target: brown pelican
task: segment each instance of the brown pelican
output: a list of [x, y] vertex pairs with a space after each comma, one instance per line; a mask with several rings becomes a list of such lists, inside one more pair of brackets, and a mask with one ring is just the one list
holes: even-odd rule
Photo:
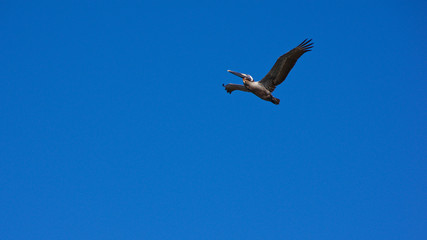
[[232, 93], [233, 91], [237, 90], [254, 93], [255, 95], [264, 100], [269, 101], [275, 104], [279, 104], [280, 100], [272, 96], [272, 93], [278, 85], [282, 83], [285, 79], [299, 58], [306, 52], [310, 51], [313, 46], [313, 43], [311, 43], [311, 39], [306, 39], [296, 47], [285, 54], [280, 56], [272, 68], [263, 79], [257, 82], [254, 81], [251, 75], [228, 70], [231, 73], [242, 78], [244, 85], [236, 84], [231, 84], [223, 85], [228, 93]]

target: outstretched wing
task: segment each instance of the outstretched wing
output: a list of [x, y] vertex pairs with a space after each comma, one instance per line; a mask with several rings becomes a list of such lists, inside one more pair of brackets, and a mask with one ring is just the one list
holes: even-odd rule
[[243, 85], [235, 84], [230, 84], [224, 85], [223, 83], [223, 85], [225, 88], [227, 92], [231, 94], [233, 91], [238, 90], [248, 92], [250, 91]]
[[296, 47], [280, 57], [278, 59], [272, 68], [267, 74], [260, 82], [262, 84], [271, 92], [273, 92], [277, 86], [283, 82], [297, 61], [299, 57], [300, 57], [306, 52], [310, 51], [313, 46], [313, 43], [311, 43], [311, 39], [306, 39]]

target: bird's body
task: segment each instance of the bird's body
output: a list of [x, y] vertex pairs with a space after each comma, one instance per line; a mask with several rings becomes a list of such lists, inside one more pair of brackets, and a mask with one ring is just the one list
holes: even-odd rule
[[238, 90], [247, 92], [251, 92], [260, 98], [264, 100], [269, 101], [275, 104], [279, 104], [280, 100], [274, 97], [273, 97], [272, 93], [278, 85], [282, 83], [285, 79], [292, 68], [295, 64], [299, 57], [303, 55], [306, 52], [311, 51], [312, 45], [311, 40], [306, 39], [299, 45], [295, 48], [280, 57], [276, 62], [272, 68], [262, 80], [255, 82], [251, 76], [247, 74], [240, 73], [229, 70], [227, 71], [233, 74], [242, 78], [244, 85], [234, 84], [228, 84], [224, 86], [227, 92], [231, 94], [233, 91]]
[[244, 84], [245, 87], [251, 92], [260, 98], [267, 101], [272, 101], [274, 97], [273, 97], [271, 92], [267, 89], [264, 86], [264, 85], [259, 82], [257, 82], [245, 81]]

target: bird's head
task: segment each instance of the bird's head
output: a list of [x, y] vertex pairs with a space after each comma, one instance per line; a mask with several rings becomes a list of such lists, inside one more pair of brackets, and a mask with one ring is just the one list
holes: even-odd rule
[[229, 72], [237, 76], [242, 78], [243, 82], [247, 81], [254, 82], [254, 81], [251, 75], [247, 74], [245, 74], [229, 70], [226, 70]]

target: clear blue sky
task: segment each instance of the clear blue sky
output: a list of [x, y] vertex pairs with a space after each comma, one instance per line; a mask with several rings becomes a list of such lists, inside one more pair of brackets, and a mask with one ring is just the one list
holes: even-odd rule
[[[0, 191], [0, 239], [159, 239], [406, 239], [427, 239], [427, 140], [426, 3], [421, 1], [245, 1], [2, 1], [0, 11]], [[226, 93], [221, 83], [242, 83], [240, 79], [225, 71], [229, 69], [250, 74], [258, 81], [265, 75], [279, 56], [296, 46], [305, 38], [313, 38], [315, 45], [312, 51], [302, 56], [285, 81], [274, 93], [282, 102], [277, 106], [244, 92]]]

